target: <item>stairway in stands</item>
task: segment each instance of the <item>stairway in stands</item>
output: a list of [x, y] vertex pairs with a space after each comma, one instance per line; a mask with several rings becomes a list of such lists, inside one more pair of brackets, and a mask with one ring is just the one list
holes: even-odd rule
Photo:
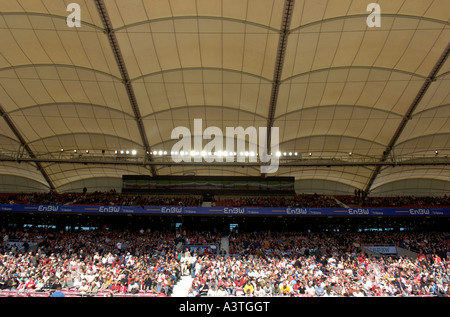
[[191, 275], [185, 275], [187, 276], [182, 276], [176, 285], [174, 286], [173, 291], [171, 297], [187, 297], [189, 290], [190, 286], [191, 288], [193, 277], [192, 279]]
[[222, 236], [221, 243], [221, 248], [225, 250], [226, 251], [226, 255], [229, 255], [229, 237], [228, 235], [226, 236]]
[[[187, 297], [190, 288], [192, 284], [193, 279], [190, 274], [185, 276], [181, 276], [180, 280], [178, 282], [174, 287], [171, 297]], [[221, 240], [221, 244], [220, 248], [224, 249], [225, 250], [227, 255], [229, 255], [229, 241], [228, 236], [222, 236]]]

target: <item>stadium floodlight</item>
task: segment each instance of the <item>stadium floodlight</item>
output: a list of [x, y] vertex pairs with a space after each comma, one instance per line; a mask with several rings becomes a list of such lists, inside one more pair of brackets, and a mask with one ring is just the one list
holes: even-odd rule
[[159, 155], [163, 155], [163, 151], [161, 150], [159, 150], [158, 153]]
[[180, 155], [183, 156], [184, 156], [185, 152], [184, 154], [184, 151], [180, 151]]
[[289, 156], [292, 156], [292, 152], [289, 152]]
[[276, 152], [276, 156], [279, 157], [282, 155], [281, 152], [277, 151], [279, 152]]
[[283, 156], [286, 156], [288, 154], [285, 152], [284, 151]]
[[202, 151], [201, 154], [201, 156], [206, 156], [206, 152], [204, 151]]
[[164, 151], [164, 155], [167, 155], [167, 151]]
[[298, 153], [296, 152], [293, 154], [296, 156], [298, 156]]
[[131, 154], [132, 152], [132, 155], [136, 155], [137, 153], [137, 151], [136, 150], [132, 150]]
[[312, 156], [312, 153], [310, 151], [309, 156]]
[[126, 150], [126, 154], [128, 155], [130, 153], [129, 150]]
[[64, 152], [64, 149], [62, 148], [61, 147], [60, 152]]

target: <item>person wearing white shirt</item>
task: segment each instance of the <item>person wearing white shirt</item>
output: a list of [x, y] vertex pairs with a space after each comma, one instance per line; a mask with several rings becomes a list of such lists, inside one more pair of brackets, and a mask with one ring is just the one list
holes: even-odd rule
[[264, 291], [261, 287], [260, 284], [257, 284], [255, 289], [254, 292], [254, 296], [257, 297], [261, 297], [265, 296], [265, 292]]
[[181, 275], [188, 275], [187, 266], [187, 259], [182, 252], [180, 259], [180, 265], [181, 271]]
[[315, 289], [312, 283], [312, 281], [309, 281], [307, 285], [305, 287], [305, 294], [312, 296], [316, 295], [315, 294]]
[[214, 286], [210, 288], [209, 287], [207, 294], [208, 297], [216, 297], [218, 292], [217, 291], [216, 287]]
[[226, 290], [223, 286], [220, 286], [217, 292], [217, 295], [215, 296], [222, 297], [226, 297], [228, 296], [228, 292]]

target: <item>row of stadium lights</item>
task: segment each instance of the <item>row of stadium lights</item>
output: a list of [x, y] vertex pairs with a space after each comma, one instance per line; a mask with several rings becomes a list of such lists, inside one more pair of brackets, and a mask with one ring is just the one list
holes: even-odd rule
[[[232, 152], [228, 153], [227, 151], [223, 152], [219, 151], [220, 152], [207, 152], [209, 153], [204, 152], [198, 153], [200, 152], [191, 151], [190, 154], [192, 156], [197, 156], [201, 154], [203, 156], [220, 156], [218, 157], [225, 156], [237, 156], [237, 152]], [[137, 150], [115, 150], [115, 154], [128, 155], [133, 155], [133, 156], [137, 155]], [[293, 152], [295, 153], [289, 152], [290, 153], [284, 152], [282, 153], [277, 151], [276, 155], [277, 157], [286, 156], [298, 156], [298, 152]], [[147, 152], [147, 154], [157, 155], [161, 156], [169, 154], [167, 153], [169, 152], [160, 150], [159, 151]], [[240, 152], [240, 156], [252, 157], [259, 155], [252, 152]], [[179, 154], [177, 151], [173, 152], [169, 153], [172, 155], [179, 155], [183, 156], [185, 155], [189, 155], [189, 152], [180, 151]], [[78, 154], [78, 150], [74, 149], [73, 152]], [[89, 150], [86, 150], [85, 153], [89, 155]], [[64, 152], [64, 148], [59, 151]], [[312, 152], [307, 155], [312, 156]], [[349, 155], [351, 156], [352, 154], [350, 151]], [[104, 150], [101, 151], [104, 153]], [[438, 151], [435, 152], [438, 154]]]
[[[76, 154], [79, 153], [79, 151], [76, 149], [74, 149], [73, 152], [74, 153]], [[65, 151], [62, 147], [60, 150], [61, 153]], [[88, 154], [89, 154], [89, 150], [85, 150], [85, 153]], [[105, 152], [105, 150], [102, 150], [103, 155]], [[80, 151], [81, 154], [83, 152], [81, 151]]]
[[[124, 154], [129, 155], [129, 154], [133, 155], [137, 155], [137, 151], [135, 150], [130, 150], [132, 151], [126, 150], [127, 151], [122, 150], [118, 151], [119, 150], [115, 150], [115, 154]], [[76, 149], [74, 149], [73, 152], [74, 153], [76, 154], [79, 153], [79, 151]], [[91, 152], [89, 150], [85, 150], [85, 153], [88, 154]], [[65, 151], [62, 147], [60, 150], [61, 153]], [[102, 150], [102, 154], [105, 154], [105, 150]], [[80, 151], [81, 154], [83, 152], [81, 151]]]
[[[174, 155], [189, 156], [187, 155], [196, 156], [216, 156], [220, 157], [237, 156], [237, 152], [226, 152], [228, 151], [220, 152], [222, 151], [214, 152], [200, 152], [190, 151], [192, 152], [185, 151], [176, 152], [171, 151], [169, 155]], [[240, 152], [239, 154], [242, 158], [242, 156], [251, 157], [258, 156], [258, 153], [252, 152]], [[287, 152], [282, 153], [280, 152], [275, 153], [278, 157], [283, 156], [298, 156], [297, 152], [292, 153], [292, 152], [287, 153]], [[168, 155], [167, 151], [158, 150], [160, 151], [156, 151], [150, 152], [150, 154], [157, 155], [161, 156]], [[311, 152], [310, 155], [312, 155]]]
[[[237, 152], [232, 152], [228, 153], [227, 151], [221, 152], [222, 151], [216, 152], [201, 152], [201, 153], [193, 151], [189, 152], [180, 151], [179, 154], [177, 151], [173, 152], [169, 153], [172, 155], [179, 155], [183, 156], [186, 155], [197, 156], [201, 154], [202, 156], [206, 156], [206, 155], [210, 156], [214, 155], [215, 156], [237, 156]], [[137, 155], [137, 150], [115, 150], [115, 154], [128, 155], [133, 155], [133, 156]], [[287, 153], [287, 152], [282, 153], [280, 152], [275, 153], [278, 157], [282, 156], [298, 156], [297, 152], [293, 153], [291, 152]], [[159, 151], [147, 152], [147, 154], [157, 155], [161, 156], [169, 154], [167, 153], [169, 152], [160, 150]], [[251, 156], [249, 157], [259, 156], [253, 152], [240, 152], [240, 156]], [[78, 154], [78, 150], [74, 149], [73, 152]], [[89, 150], [85, 150], [85, 154], [89, 154]], [[64, 148], [59, 151], [64, 152]], [[313, 153], [309, 153], [310, 157]]]
[[[223, 156], [227, 157], [228, 156], [237, 156], [237, 152], [226, 152], [228, 151], [220, 152], [222, 151], [216, 152], [201, 152], [201, 153], [193, 151], [189, 152], [180, 151], [179, 154], [177, 151], [173, 152], [173, 151], [169, 153], [172, 155], [179, 155], [183, 156], [187, 155], [196, 156], [200, 155], [204, 156], [208, 155], [209, 156], [219, 156], [219, 157]], [[133, 155], [133, 156], [137, 155], [137, 150], [115, 150], [115, 154], [126, 155]], [[290, 153], [284, 152], [277, 152], [276, 155], [277, 157], [286, 156], [298, 156], [298, 152], [293, 152], [295, 153], [289, 152]], [[160, 150], [159, 151], [147, 152], [147, 154], [163, 156], [168, 154], [168, 152]], [[240, 156], [253, 157], [258, 155], [258, 153], [250, 152], [240, 152]], [[78, 154], [78, 150], [74, 149], [73, 152]], [[85, 154], [89, 154], [89, 150], [85, 150]], [[64, 148], [59, 151], [64, 152]], [[105, 150], [102, 150], [103, 155], [104, 154]], [[309, 153], [309, 156], [312, 156], [312, 153]], [[351, 151], [348, 155], [352, 155]]]
[[[191, 151], [190, 154], [192, 156], [197, 156], [201, 154], [203, 156], [212, 156], [212, 155], [221, 157], [222, 156], [237, 156], [237, 152], [226, 152], [228, 151], [220, 152], [222, 151], [216, 152], [207, 152], [209, 153], [204, 152], [198, 153], [200, 152]], [[133, 155], [133, 156], [137, 155], [137, 150], [115, 150], [116, 155], [120, 154], [122, 155], [126, 154], [127, 155]], [[276, 155], [277, 157], [286, 156], [298, 156], [298, 152], [293, 152], [295, 153], [289, 152], [290, 153], [284, 152], [282, 153], [277, 151]], [[163, 156], [169, 153], [166, 151], [158, 150], [160, 151], [147, 152], [147, 154]], [[240, 152], [240, 156], [251, 156], [249, 157], [259, 156], [253, 152]], [[169, 154], [174, 155], [181, 155], [182, 156], [189, 155], [189, 152], [180, 151], [179, 154], [177, 151], [173, 152], [173, 151]], [[439, 151], [435, 150], [435, 155], [439, 155]], [[85, 150], [85, 154], [89, 154], [89, 150]], [[353, 152], [349, 152], [349, 156], [352, 156]], [[76, 153], [79, 151], [75, 149], [73, 152]], [[64, 148], [59, 151], [64, 152]], [[106, 150], [102, 150], [103, 155]], [[307, 155], [312, 156], [311, 152]]]
[[[215, 156], [237, 156], [237, 152], [232, 152], [228, 153], [227, 151], [223, 152], [207, 152], [209, 153], [204, 152], [198, 153], [200, 152], [191, 151], [190, 154], [192, 156], [197, 156], [201, 154], [202, 156], [206, 156], [206, 155], [210, 156], [214, 155]], [[298, 156], [298, 152], [293, 152], [295, 153], [289, 152], [278, 152], [277, 151], [276, 156], [280, 157], [281, 156]], [[166, 151], [158, 150], [160, 151], [147, 152], [147, 154], [159, 155], [160, 156], [166, 155], [169, 153]], [[240, 152], [240, 156], [248, 156], [252, 157], [256, 155], [257, 157], [258, 155], [259, 154], [252, 152]], [[189, 152], [180, 151], [179, 155], [183, 156], [184, 155], [189, 155]], [[179, 152], [172, 152], [169, 154], [174, 155], [178, 155], [178, 153]], [[354, 154], [350, 151], [347, 155], [351, 156]], [[312, 152], [308, 152], [308, 156], [312, 156]], [[440, 153], [436, 149], [435, 154], [437, 155]], [[128, 155], [128, 153], [130, 151], [126, 151]], [[136, 153], [132, 154], [135, 155]]]

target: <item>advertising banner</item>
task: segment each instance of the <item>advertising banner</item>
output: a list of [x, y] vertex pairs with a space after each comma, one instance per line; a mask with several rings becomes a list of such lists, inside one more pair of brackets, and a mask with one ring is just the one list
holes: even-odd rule
[[168, 215], [172, 214], [187, 215], [258, 215], [301, 216], [450, 216], [450, 208], [303, 208], [281, 207], [192, 207], [170, 206], [106, 206], [84, 205], [24, 205], [0, 204], [0, 211], [5, 212], [62, 213], [90, 213], [113, 214], [151, 214]]

